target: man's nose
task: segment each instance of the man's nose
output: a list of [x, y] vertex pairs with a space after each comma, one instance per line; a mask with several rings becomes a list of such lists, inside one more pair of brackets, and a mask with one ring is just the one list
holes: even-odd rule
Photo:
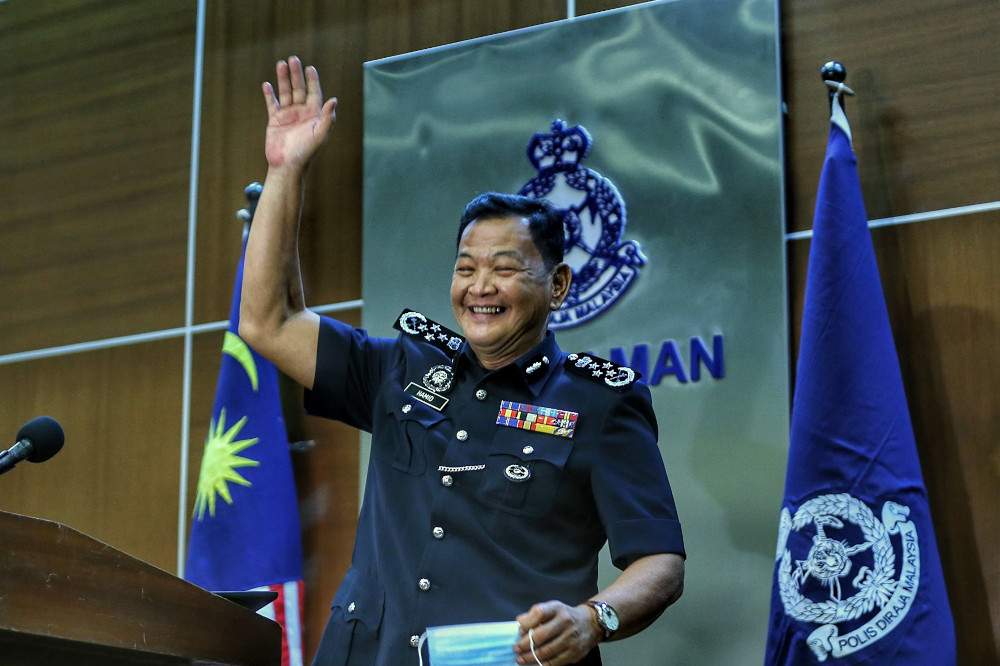
[[473, 292], [477, 295], [489, 294], [495, 292], [495, 286], [493, 277], [490, 271], [478, 271], [473, 281], [472, 288]]

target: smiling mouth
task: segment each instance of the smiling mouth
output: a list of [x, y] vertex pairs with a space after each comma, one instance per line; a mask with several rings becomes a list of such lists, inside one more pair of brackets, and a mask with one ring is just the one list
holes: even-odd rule
[[483, 314], [487, 315], [500, 314], [506, 310], [506, 308], [498, 306], [473, 306], [468, 309], [474, 314]]

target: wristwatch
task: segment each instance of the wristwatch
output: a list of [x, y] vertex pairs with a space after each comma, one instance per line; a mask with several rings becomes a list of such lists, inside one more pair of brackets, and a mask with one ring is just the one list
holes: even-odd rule
[[595, 609], [597, 621], [603, 631], [605, 640], [610, 639], [619, 628], [619, 618], [615, 609], [605, 602], [590, 600], [585, 603]]

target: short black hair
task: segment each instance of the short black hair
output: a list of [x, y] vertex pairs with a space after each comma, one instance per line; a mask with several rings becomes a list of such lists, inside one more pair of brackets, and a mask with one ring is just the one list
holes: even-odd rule
[[460, 221], [456, 243], [456, 249], [460, 245], [462, 236], [466, 228], [476, 220], [510, 217], [521, 217], [527, 220], [532, 239], [542, 257], [546, 269], [551, 269], [563, 261], [565, 241], [563, 215], [551, 202], [546, 199], [494, 192], [487, 192], [477, 196], [467, 204]]

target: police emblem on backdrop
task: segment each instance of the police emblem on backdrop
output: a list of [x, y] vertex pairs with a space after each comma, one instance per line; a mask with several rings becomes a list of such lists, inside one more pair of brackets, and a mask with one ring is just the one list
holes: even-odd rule
[[626, 221], [625, 203], [614, 184], [599, 173], [580, 165], [592, 145], [592, 139], [586, 129], [578, 125], [568, 129], [565, 122], [557, 119], [552, 123], [552, 134], [534, 134], [527, 148], [528, 158], [538, 173], [521, 188], [519, 194], [551, 200], [563, 213], [565, 233], [565, 261], [572, 268], [573, 277], [569, 292], [560, 310], [552, 315], [549, 326], [553, 329], [570, 328], [596, 317], [621, 297], [638, 275], [638, 269], [647, 262], [638, 243], [623, 240]]
[[[890, 633], [905, 617], [917, 593], [920, 575], [920, 558], [918, 537], [914, 523], [908, 520], [909, 507], [887, 500], [881, 507], [881, 521], [867, 504], [846, 493], [821, 495], [808, 500], [792, 515], [787, 507], [782, 509], [779, 525], [779, 538], [776, 553], [778, 587], [785, 613], [796, 620], [818, 626], [806, 639], [818, 661], [824, 661], [831, 655], [838, 658], [860, 651]], [[794, 553], [789, 543], [790, 535], [808, 528], [813, 534], [807, 553], [800, 537]]]

